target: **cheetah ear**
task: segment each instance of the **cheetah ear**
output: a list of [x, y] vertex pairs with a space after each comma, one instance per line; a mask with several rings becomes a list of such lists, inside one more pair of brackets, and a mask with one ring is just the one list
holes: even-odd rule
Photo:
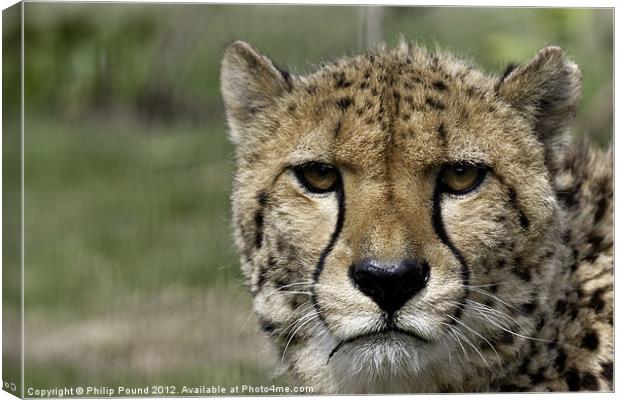
[[581, 84], [581, 73], [577, 65], [565, 58], [562, 50], [558, 47], [551, 46], [542, 49], [530, 62], [523, 66], [518, 67], [510, 66], [497, 85], [497, 94], [518, 110], [531, 121], [535, 132], [543, 144], [548, 148], [563, 141], [573, 121], [580, 98]]
[[276, 66], [276, 64], [267, 57], [261, 54], [250, 45], [242, 41], [236, 41], [226, 49], [221, 68], [221, 89], [231, 130], [231, 138], [234, 144], [242, 143], [243, 135], [247, 130], [248, 126], [254, 124], [261, 110], [273, 104], [274, 100], [286, 92], [292, 89], [293, 82], [290, 74]]

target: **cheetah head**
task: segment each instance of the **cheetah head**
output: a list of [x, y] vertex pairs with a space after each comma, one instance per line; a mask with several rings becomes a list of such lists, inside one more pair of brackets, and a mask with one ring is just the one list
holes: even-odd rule
[[482, 375], [491, 378], [502, 361], [514, 356], [535, 331], [545, 308], [545, 292], [552, 289], [551, 275], [558, 255], [558, 203], [551, 182], [580, 95], [580, 71], [557, 47], [546, 47], [524, 66], [509, 67], [502, 76], [489, 76], [444, 52], [432, 52], [406, 44], [336, 61], [307, 76], [293, 76], [246, 43], [236, 42], [226, 50], [221, 72], [221, 83], [237, 164], [232, 197], [233, 223], [243, 273], [254, 300], [254, 310], [294, 381], [328, 392], [428, 391], [461, 390]]

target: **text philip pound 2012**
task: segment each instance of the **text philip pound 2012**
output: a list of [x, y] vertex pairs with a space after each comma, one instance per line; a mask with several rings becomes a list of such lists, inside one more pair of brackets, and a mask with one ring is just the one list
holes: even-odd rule
[[89, 386], [65, 387], [43, 388], [27, 388], [26, 393], [28, 397], [52, 398], [55, 397], [61, 398], [66, 397], [98, 397], [161, 396], [202, 396], [207, 395], [280, 394], [313, 393], [312, 387], [294, 387], [270, 385], [269, 386], [261, 385], [257, 386], [249, 385], [222, 386], [218, 385], [184, 386], [178, 386], [172, 385], [168, 386], [156, 385], [151, 386], [138, 386], [134, 387], [128, 386]]

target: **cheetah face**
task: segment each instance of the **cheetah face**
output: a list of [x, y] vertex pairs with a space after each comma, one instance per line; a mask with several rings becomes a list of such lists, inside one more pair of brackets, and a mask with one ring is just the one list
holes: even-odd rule
[[533, 313], [544, 298], [546, 270], [533, 267], [533, 260], [553, 259], [547, 243], [556, 231], [552, 222], [558, 206], [550, 184], [550, 174], [565, 127], [577, 101], [579, 72], [556, 48], [543, 49], [528, 65], [509, 71], [502, 78], [488, 77], [452, 57], [402, 45], [398, 49], [363, 55], [330, 65], [307, 77], [292, 77], [248, 45], [238, 41], [227, 51], [222, 70], [222, 86], [233, 141], [237, 147], [237, 169], [233, 197], [233, 220], [244, 274], [254, 298], [254, 310], [295, 378], [349, 392], [393, 389], [394, 377], [406, 377], [420, 389], [428, 376], [458, 379], [465, 363], [493, 364], [501, 343], [513, 343], [528, 336], [537, 324]]

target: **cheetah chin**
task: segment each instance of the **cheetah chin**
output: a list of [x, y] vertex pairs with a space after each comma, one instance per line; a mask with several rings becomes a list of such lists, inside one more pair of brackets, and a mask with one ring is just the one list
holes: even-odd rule
[[384, 361], [366, 362], [361, 362], [361, 365], [367, 364], [381, 366], [385, 364], [387, 366], [395, 366], [400, 363], [396, 361], [402, 357], [406, 359], [412, 357], [408, 350], [418, 348], [423, 343], [428, 343], [427, 339], [422, 338], [416, 334], [397, 329], [390, 329], [374, 333], [369, 333], [342, 340], [330, 351], [327, 362], [327, 364], [335, 358], [345, 357], [351, 359], [371, 360], [374, 359]]
[[521, 66], [509, 65], [502, 74], [489, 75], [449, 53], [440, 50], [430, 51], [408, 43], [334, 61], [303, 77], [289, 73], [245, 42], [235, 42], [224, 52], [220, 79], [237, 166], [232, 191], [232, 222], [242, 270], [261, 329], [267, 335], [293, 386], [312, 386], [316, 393], [375, 393], [565, 391], [609, 391], [613, 389], [613, 211], [612, 156], [571, 133], [581, 91], [581, 70], [557, 47], [546, 47]]
[[346, 381], [351, 383], [351, 387], [346, 391], [352, 393], [363, 393], [375, 391], [378, 386], [389, 387], [395, 381], [403, 381], [410, 380], [415, 376], [419, 376], [424, 368], [428, 363], [428, 356], [425, 350], [425, 344], [416, 337], [401, 331], [387, 331], [380, 333], [363, 335], [340, 342], [329, 354], [328, 363], [334, 375], [342, 377]]

